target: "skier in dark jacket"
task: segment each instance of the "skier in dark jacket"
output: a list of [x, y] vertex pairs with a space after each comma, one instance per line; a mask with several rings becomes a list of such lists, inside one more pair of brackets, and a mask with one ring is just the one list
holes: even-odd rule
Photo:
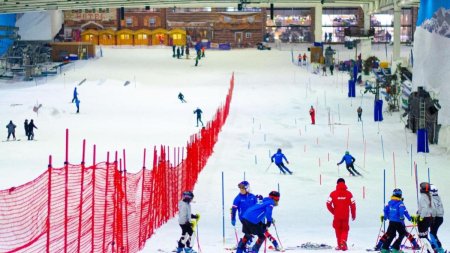
[[[358, 175], [362, 175], [357, 171], [356, 171], [354, 167], [354, 163], [356, 159], [348, 153], [350, 152], [348, 151], [346, 151], [345, 154], [342, 159], [339, 163], [337, 163], [338, 166], [344, 162], [345, 160], [347, 170], [349, 171], [352, 176], [355, 176], [355, 172]], [[352, 170], [349, 169], [351, 168]]]
[[280, 170], [283, 174], [287, 174], [285, 173], [287, 172], [292, 175], [292, 172], [284, 165], [283, 160], [284, 159], [289, 165], [289, 163], [286, 157], [282, 152], [280, 147], [274, 155], [272, 155], [271, 160], [272, 164], [274, 161], [275, 163]]
[[184, 95], [180, 92], [178, 95], [179, 100], [183, 103], [187, 103], [186, 102], [184, 99]]
[[[273, 220], [272, 217], [272, 211], [275, 206], [277, 206], [280, 198], [280, 194], [276, 191], [269, 192], [269, 197], [264, 198], [261, 203], [256, 204], [246, 210], [243, 216], [243, 232], [245, 233], [244, 237], [240, 239], [236, 252], [237, 253], [243, 253], [248, 240], [254, 235], [259, 236], [256, 242], [253, 246], [250, 252], [254, 253], [258, 253], [260, 248], [262, 244], [266, 238], [264, 234], [267, 229], [271, 226]], [[264, 220], [266, 223], [264, 224]]]
[[204, 126], [204, 125], [201, 118], [201, 114], [203, 113], [201, 109], [197, 107], [197, 108], [198, 109], [194, 110], [194, 114], [198, 115], [197, 116], [197, 128], [198, 126], [199, 121], [202, 125], [203, 128]]
[[28, 139], [29, 133], [29, 125], [28, 127], [29, 124], [27, 119], [25, 119], [24, 126], [25, 133]]
[[[395, 253], [401, 252], [400, 247], [403, 239], [407, 234], [404, 222], [405, 216], [411, 222], [411, 217], [408, 212], [403, 202], [401, 189], [394, 189], [391, 199], [388, 203], [384, 208], [384, 220], [389, 220], [389, 225], [387, 230], [388, 238], [383, 244], [381, 251], [382, 253], [386, 253], [390, 252]], [[390, 245], [396, 236], [396, 233], [398, 233], [398, 237], [392, 246], [392, 251], [389, 250]]]
[[34, 128], [38, 129], [35, 125], [33, 119], [31, 119], [28, 125], [28, 140], [33, 140], [34, 138]]
[[7, 130], [8, 128], [8, 134], [7, 138], [8, 142], [11, 135], [13, 136], [13, 140], [16, 140], [15, 134], [15, 130], [16, 126], [12, 121], [11, 119], [8, 125], [6, 125]]

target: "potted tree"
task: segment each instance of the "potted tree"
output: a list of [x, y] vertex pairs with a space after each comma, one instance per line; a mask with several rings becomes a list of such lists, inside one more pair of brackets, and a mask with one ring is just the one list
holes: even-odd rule
[[375, 62], [377, 62], [380, 60], [375, 56], [369, 56], [364, 62], [363, 67], [363, 71], [365, 75], [369, 75], [371, 70], [373, 67]]

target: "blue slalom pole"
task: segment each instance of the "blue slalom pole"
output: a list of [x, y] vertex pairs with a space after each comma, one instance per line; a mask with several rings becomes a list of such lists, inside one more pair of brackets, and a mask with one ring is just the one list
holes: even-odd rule
[[225, 219], [224, 202], [224, 173], [222, 170], [222, 211], [223, 227], [223, 244], [225, 244]]
[[[383, 207], [385, 206], [386, 200], [386, 169], [384, 169], [383, 174]], [[383, 222], [384, 226], [383, 224], [384, 228], [383, 227], [384, 231], [386, 231], [385, 222]]]

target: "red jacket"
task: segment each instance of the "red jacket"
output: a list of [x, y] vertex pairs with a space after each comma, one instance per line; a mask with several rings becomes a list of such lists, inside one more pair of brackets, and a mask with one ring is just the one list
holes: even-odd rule
[[327, 202], [327, 207], [329, 211], [333, 214], [335, 219], [349, 220], [349, 210], [351, 213], [353, 221], [356, 217], [356, 205], [351, 192], [347, 190], [347, 187], [344, 182], [339, 182], [336, 187], [336, 190], [331, 193]]

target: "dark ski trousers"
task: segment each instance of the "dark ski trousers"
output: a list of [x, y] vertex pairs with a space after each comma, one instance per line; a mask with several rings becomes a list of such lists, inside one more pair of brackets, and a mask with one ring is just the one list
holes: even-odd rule
[[[362, 175], [357, 171], [355, 170], [354, 165], [353, 163], [349, 163], [351, 164], [346, 164], [346, 168], [350, 173], [352, 176], [355, 176], [355, 172], [357, 175]], [[351, 167], [351, 171], [350, 169]]]
[[435, 217], [432, 222], [431, 225], [430, 230], [430, 234], [432, 238], [432, 242], [434, 243], [433, 247], [436, 248], [442, 248], [442, 245], [439, 239], [438, 238], [437, 233], [440, 226], [442, 225], [443, 221], [443, 217]]
[[8, 138], [8, 141], [11, 135], [12, 135], [14, 140], [16, 139], [15, 134], [15, 132], [8, 132], [7, 140]]
[[396, 235], [396, 233], [398, 233], [398, 237], [392, 246], [393, 249], [399, 250], [403, 239], [407, 234], [407, 232], [404, 224], [401, 222], [390, 221], [388, 226], [387, 233], [388, 238], [386, 240], [383, 244], [382, 248], [385, 249], [389, 249], [389, 247]]
[[253, 234], [257, 236], [258, 236], [258, 238], [255, 244], [253, 245], [252, 250], [255, 252], [259, 252], [259, 250], [262, 244], [265, 240], [266, 238], [264, 234], [265, 234], [266, 228], [265, 224], [262, 223], [254, 224], [244, 219], [242, 221], [243, 225], [242, 232], [245, 234], [243, 238], [239, 241], [236, 253], [240, 253], [244, 252], [247, 241], [251, 239], [252, 235]]
[[181, 225], [180, 226], [182, 230], [182, 234], [181, 237], [178, 242], [178, 248], [182, 248], [186, 247], [191, 248], [191, 238], [193, 234], [193, 232], [192, 225], [189, 223]]
[[201, 117], [197, 117], [197, 128], [198, 126], [199, 121], [202, 125], [202, 128], [204, 126], [203, 121], [202, 123]]
[[286, 174], [287, 171], [288, 173], [291, 174], [293, 173], [285, 166], [283, 162], [279, 163], [276, 163], [276, 165], [280, 170], [283, 174]]

